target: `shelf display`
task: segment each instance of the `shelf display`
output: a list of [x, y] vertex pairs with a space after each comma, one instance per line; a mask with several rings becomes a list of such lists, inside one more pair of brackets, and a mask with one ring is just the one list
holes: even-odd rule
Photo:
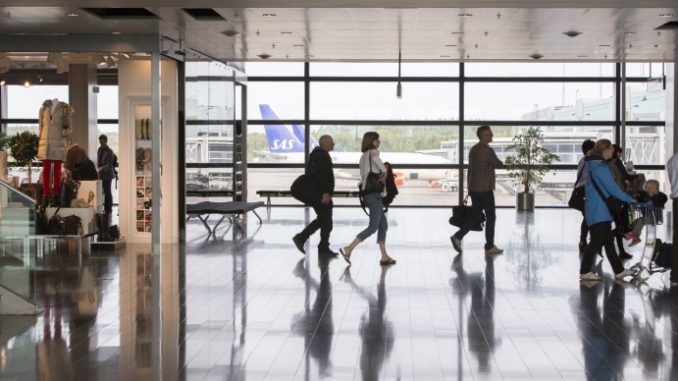
[[136, 233], [150, 233], [152, 225], [152, 164], [151, 131], [151, 119], [146, 117], [150, 112], [150, 106], [146, 105], [140, 105], [136, 107], [135, 130], [135, 201], [136, 199], [135, 208]]

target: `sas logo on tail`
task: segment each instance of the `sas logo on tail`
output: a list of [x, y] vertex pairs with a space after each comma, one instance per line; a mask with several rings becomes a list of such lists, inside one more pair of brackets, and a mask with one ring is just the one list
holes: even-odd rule
[[271, 148], [274, 150], [290, 150], [295, 147], [294, 146], [294, 142], [295, 143], [294, 139], [276, 139], [272, 140]]

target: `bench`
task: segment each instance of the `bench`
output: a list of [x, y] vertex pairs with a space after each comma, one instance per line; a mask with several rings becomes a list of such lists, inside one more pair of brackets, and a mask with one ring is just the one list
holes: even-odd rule
[[[260, 197], [264, 197], [267, 199], [266, 204], [267, 212], [270, 216], [271, 204], [271, 197], [292, 197], [291, 190], [260, 190], [255, 193]], [[358, 197], [360, 193], [356, 190], [354, 191], [342, 190], [334, 191], [332, 197]]]
[[[228, 217], [230, 222], [236, 224], [245, 230], [240, 221], [240, 217], [250, 211], [258, 218], [260, 224], [264, 223], [261, 218], [257, 213], [255, 209], [259, 207], [264, 206], [264, 202], [239, 202], [235, 201], [229, 202], [218, 202], [204, 201], [198, 203], [186, 205], [187, 220], [193, 217], [198, 217], [209, 233], [208, 237], [215, 233], [220, 224]], [[212, 229], [208, 224], [207, 220], [211, 214], [221, 214], [222, 216]], [[206, 218], [202, 216], [207, 215]]]

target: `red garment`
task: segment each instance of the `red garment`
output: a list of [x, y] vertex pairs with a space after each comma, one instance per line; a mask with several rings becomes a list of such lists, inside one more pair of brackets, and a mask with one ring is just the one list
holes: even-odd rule
[[58, 195], [60, 191], [61, 184], [62, 178], [62, 160], [43, 160], [42, 181], [43, 194], [46, 198], [51, 195]]

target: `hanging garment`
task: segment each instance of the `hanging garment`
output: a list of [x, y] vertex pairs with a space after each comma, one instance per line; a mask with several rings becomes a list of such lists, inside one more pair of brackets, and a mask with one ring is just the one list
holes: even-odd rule
[[43, 160], [63, 160], [66, 148], [70, 145], [70, 139], [72, 124], [72, 120], [73, 108], [66, 103], [55, 100], [46, 100], [43, 104], [39, 112], [39, 144], [37, 158]]

